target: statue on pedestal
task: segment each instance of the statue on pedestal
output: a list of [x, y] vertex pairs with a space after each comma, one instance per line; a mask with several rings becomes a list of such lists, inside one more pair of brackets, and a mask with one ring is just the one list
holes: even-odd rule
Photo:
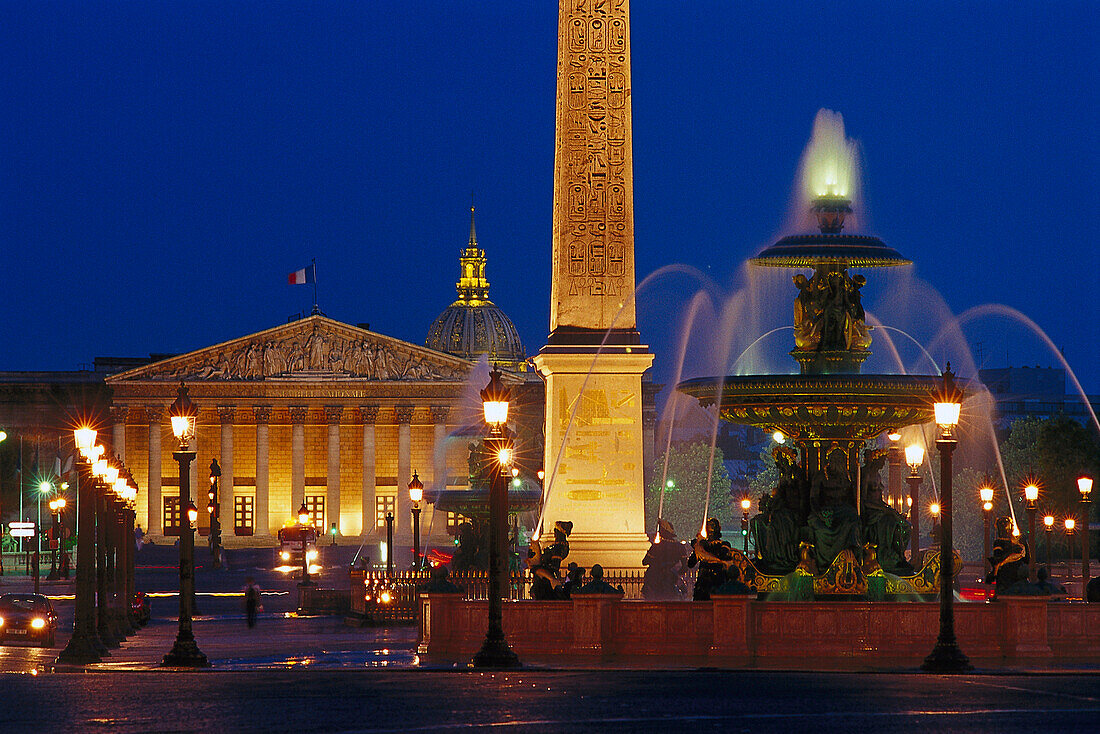
[[543, 549], [538, 541], [533, 539], [530, 544], [527, 563], [534, 576], [531, 587], [531, 598], [537, 600], [551, 600], [557, 598], [556, 588], [563, 582], [559, 577], [560, 565], [570, 552], [567, 538], [573, 527], [573, 523], [568, 521], [556, 521], [553, 530], [554, 542]]
[[683, 598], [684, 592], [682, 577], [688, 554], [685, 548], [678, 540], [672, 524], [661, 518], [658, 522], [658, 535], [643, 558], [642, 565], [646, 567], [641, 595], [648, 600], [679, 600]]
[[1020, 540], [1012, 534], [1013, 521], [1008, 517], [1001, 517], [996, 520], [996, 538], [994, 542], [990, 559], [991, 569], [985, 581], [994, 583], [994, 598], [1001, 594], [1012, 594], [1021, 591], [1028, 581], [1028, 565], [1029, 559], [1028, 550]]
[[808, 523], [808, 533], [814, 548], [814, 559], [819, 569], [827, 569], [842, 551], [851, 550], [856, 559], [862, 558], [862, 545], [860, 520], [852, 501], [852, 483], [846, 467], [846, 458], [843, 451], [835, 450], [829, 453], [826, 465], [815, 474], [811, 482], [811, 512]]
[[691, 568], [700, 565], [693, 592], [693, 601], [709, 601], [711, 591], [726, 582], [726, 570], [733, 557], [732, 549], [729, 543], [721, 539], [721, 526], [718, 520], [712, 517], [706, 521], [706, 535], [699, 533], [692, 541], [692, 551], [688, 558], [687, 566]]
[[880, 475], [887, 459], [886, 451], [874, 451], [864, 466], [861, 478], [861, 514], [863, 537], [867, 544], [874, 545], [878, 563], [886, 572], [911, 571], [912, 567], [906, 560], [904, 554], [910, 539], [910, 525], [904, 517], [882, 499], [882, 485]]

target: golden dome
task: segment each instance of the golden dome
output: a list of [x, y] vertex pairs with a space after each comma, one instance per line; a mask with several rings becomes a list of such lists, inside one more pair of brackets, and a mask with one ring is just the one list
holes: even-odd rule
[[474, 208], [471, 207], [470, 238], [460, 257], [460, 278], [456, 285], [458, 298], [432, 323], [425, 343], [427, 347], [475, 361], [485, 354], [491, 364], [514, 371], [524, 371], [526, 367], [526, 355], [517, 330], [506, 314], [488, 299], [489, 284], [485, 276], [486, 259], [484, 250], [478, 247], [474, 223]]

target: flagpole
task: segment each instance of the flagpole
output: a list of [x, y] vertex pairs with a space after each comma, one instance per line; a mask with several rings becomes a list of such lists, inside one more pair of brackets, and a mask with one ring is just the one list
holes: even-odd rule
[[314, 299], [313, 308], [313, 314], [319, 313], [317, 294], [317, 276], [316, 271], [315, 258], [311, 258], [311, 265], [313, 272]]

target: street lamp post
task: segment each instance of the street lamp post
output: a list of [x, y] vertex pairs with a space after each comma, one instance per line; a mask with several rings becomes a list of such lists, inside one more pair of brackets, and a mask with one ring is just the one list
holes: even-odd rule
[[1068, 555], [1066, 563], [1067, 571], [1067, 580], [1072, 582], [1073, 576], [1073, 536], [1076, 525], [1075, 518], [1069, 517], [1064, 520], [1064, 524], [1067, 540], [1067, 549]]
[[92, 472], [96, 480], [96, 489], [94, 501], [96, 516], [96, 525], [97, 541], [95, 558], [96, 564], [96, 623], [99, 638], [107, 648], [119, 648], [120, 642], [113, 623], [110, 595], [111, 586], [109, 564], [114, 544], [113, 529], [108, 517], [106, 477], [111, 468], [107, 459], [102, 457], [102, 446], [95, 446], [98, 456], [92, 466]]
[[308, 534], [312, 527], [307, 506], [303, 503], [298, 510], [298, 522], [301, 533], [302, 555], [302, 571], [299, 586], [311, 586], [313, 583], [309, 571], [309, 554], [307, 542]]
[[513, 444], [506, 426], [511, 392], [502, 381], [500, 370], [491, 371], [489, 384], [481, 393], [485, 421], [489, 428], [489, 435], [483, 443], [485, 454], [483, 458], [490, 466], [489, 509], [489, 574], [488, 625], [485, 640], [472, 662], [472, 667], [511, 668], [520, 667], [519, 658], [511, 649], [505, 638], [502, 626], [502, 606], [503, 575], [508, 570], [504, 561], [507, 536], [505, 525], [508, 507], [507, 485], [510, 465], [513, 461]]
[[420, 504], [423, 498], [423, 491], [424, 487], [415, 470], [413, 476], [408, 486], [409, 495], [412, 503], [412, 526], [414, 549], [414, 570], [418, 570], [422, 567], [421, 560], [420, 529], [420, 517], [421, 509]]
[[49, 505], [52, 519], [51, 560], [51, 568], [46, 580], [60, 580], [59, 553], [61, 546], [62, 524], [61, 513], [65, 506], [66, 500], [62, 495], [50, 500]]
[[892, 501], [896, 500], [900, 502], [902, 495], [903, 465], [903, 451], [900, 445], [901, 434], [895, 430], [890, 430], [886, 437], [890, 440], [888, 455], [889, 466], [888, 471], [888, 493]]
[[935, 444], [940, 454], [941, 474], [940, 574], [939, 583], [940, 607], [939, 632], [934, 648], [922, 665], [922, 669], [931, 672], [960, 672], [971, 670], [973, 666], [958, 646], [954, 628], [953, 599], [953, 587], [954, 555], [952, 531], [952, 454], [957, 444], [953, 431], [959, 420], [962, 398], [954, 384], [954, 377], [949, 362], [943, 376], [943, 392], [934, 407], [936, 423], [940, 426], [941, 433]]
[[390, 579], [393, 575], [393, 544], [394, 516], [392, 512], [387, 512], [385, 516], [385, 520], [387, 532], [386, 553], [386, 558], [387, 578]]
[[220, 479], [222, 472], [217, 460], [212, 458], [210, 468], [210, 487], [208, 493], [208, 510], [210, 514], [210, 526], [208, 542], [212, 558], [212, 568], [219, 569], [222, 565], [221, 529], [220, 516]]
[[910, 468], [910, 472], [906, 479], [909, 489], [908, 503], [909, 507], [909, 518], [911, 526], [911, 537], [910, 562], [914, 568], [921, 568], [921, 561], [919, 554], [919, 525], [919, 489], [922, 480], [919, 471], [924, 459], [924, 448], [918, 444], [911, 444], [904, 449], [906, 462]]
[[162, 666], [181, 667], [209, 667], [209, 662], [205, 654], [200, 651], [194, 638], [192, 624], [192, 604], [194, 592], [194, 534], [192, 512], [193, 504], [190, 497], [190, 466], [196, 455], [190, 448], [190, 442], [196, 433], [197, 409], [188, 396], [188, 390], [181, 381], [175, 400], [169, 410], [173, 433], [179, 444], [178, 450], [172, 454], [179, 467], [179, 493], [181, 510], [186, 509], [186, 522], [181, 521], [179, 548], [179, 619], [177, 636], [173, 648], [162, 660]]
[[1093, 478], [1086, 476], [1080, 476], [1077, 481], [1078, 488], [1081, 495], [1082, 511], [1082, 565], [1083, 597], [1086, 592], [1083, 586], [1087, 586], [1090, 580], [1090, 495], [1093, 483]]
[[988, 575], [992, 572], [991, 549], [991, 532], [994, 489], [992, 480], [987, 474], [983, 479], [979, 489], [980, 498], [982, 502], [983, 516], [983, 563], [987, 584], [992, 584], [992, 578]]
[[741, 530], [743, 538], [743, 549], [746, 556], [748, 555], [748, 529], [749, 513], [751, 506], [751, 500], [746, 497], [741, 500], [742, 517], [741, 518]]
[[1053, 515], [1046, 515], [1043, 519], [1046, 535], [1046, 565], [1049, 573], [1053, 573], [1052, 564], [1052, 538], [1055, 519]]
[[78, 502], [77, 519], [77, 560], [75, 594], [75, 609], [73, 633], [66, 647], [62, 650], [57, 659], [57, 663], [84, 664], [98, 662], [107, 652], [98, 637], [95, 621], [95, 531], [95, 510], [93, 478], [91, 472], [90, 458], [97, 434], [95, 429], [83, 427], [74, 430], [74, 437], [79, 456], [75, 464]]
[[[0, 453], [0, 517], [2, 517], [2, 498], [3, 492], [2, 479], [3, 475], [2, 464], [2, 453]], [[3, 561], [3, 550], [2, 543], [0, 543], [0, 577], [4, 576]], [[8, 436], [7, 432], [0, 429], [0, 445], [4, 442]]]
[[1027, 540], [1028, 558], [1028, 581], [1034, 583], [1036, 579], [1036, 561], [1034, 543], [1036, 524], [1037, 501], [1039, 493], [1038, 481], [1032, 477], [1025, 482], [1024, 493], [1028, 518], [1028, 536]]
[[932, 502], [929, 506], [929, 510], [932, 517], [932, 527], [930, 534], [936, 544], [940, 544], [940, 539], [939, 520], [941, 512], [941, 506], [939, 502]]

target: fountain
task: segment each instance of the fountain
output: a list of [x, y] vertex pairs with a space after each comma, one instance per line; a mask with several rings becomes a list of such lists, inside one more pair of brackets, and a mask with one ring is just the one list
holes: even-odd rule
[[834, 113], [822, 109], [803, 160], [800, 210], [819, 230], [784, 236], [749, 262], [754, 266], [811, 270], [792, 276], [798, 291], [794, 301], [794, 347], [790, 354], [799, 366], [799, 373], [695, 378], [680, 382], [676, 389], [699, 400], [704, 407], [717, 406], [721, 419], [783, 434], [788, 442], [772, 452], [782, 477], [770, 495], [764, 497], [750, 527], [757, 542], [756, 555], [741, 566], [758, 591], [773, 598], [910, 598], [933, 593], [940, 555], [933, 549], [922, 559], [905, 559], [911, 527], [907, 519], [882, 500], [879, 476], [885, 460], [884, 451], [865, 451], [866, 442], [882, 434], [932, 420], [932, 406], [943, 382], [938, 376], [862, 374], [861, 367], [870, 354], [873, 326], [869, 325], [860, 298], [866, 278], [848, 270], [903, 266], [912, 263], [873, 235], [844, 233], [845, 224], [859, 214], [854, 202], [859, 171], [856, 145], [844, 136], [843, 121]]

